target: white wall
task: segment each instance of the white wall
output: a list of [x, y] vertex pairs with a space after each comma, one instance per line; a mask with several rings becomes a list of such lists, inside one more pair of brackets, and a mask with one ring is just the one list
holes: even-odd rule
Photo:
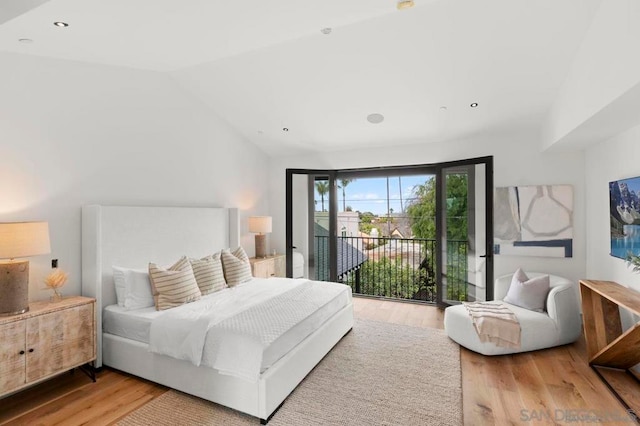
[[535, 270], [553, 273], [577, 280], [585, 277], [585, 253], [586, 247], [585, 226], [586, 216], [584, 206], [585, 189], [584, 184], [584, 157], [581, 152], [563, 153], [540, 153], [541, 140], [537, 134], [527, 129], [489, 139], [478, 138], [462, 141], [431, 144], [416, 144], [404, 146], [390, 144], [387, 148], [363, 149], [305, 156], [271, 159], [270, 184], [270, 203], [273, 225], [272, 244], [282, 253], [285, 248], [285, 168], [302, 168], [331, 169], [433, 163], [490, 155], [494, 155], [494, 186], [546, 184], [573, 184], [575, 197], [573, 259], [511, 256], [495, 256], [495, 276], [514, 271], [520, 265], [526, 270]]
[[[640, 82], [640, 57], [637, 53], [637, 42], [640, 38], [640, 3], [636, 0], [603, 0], [594, 16], [592, 23], [574, 59], [570, 70], [562, 86], [550, 111], [546, 126], [543, 144], [546, 148], [558, 143], [564, 143], [563, 139], [580, 127], [585, 125], [602, 110], [631, 89]], [[613, 124], [625, 113], [624, 108], [604, 122], [599, 127], [613, 127], [606, 131], [612, 135], [624, 130], [619, 128], [616, 133]], [[625, 126], [631, 119], [624, 119], [615, 126]], [[590, 134], [581, 134], [581, 140], [589, 139]], [[602, 132], [602, 129], [594, 128], [590, 133]]]
[[626, 132], [592, 147], [586, 150], [585, 163], [586, 177], [585, 181], [588, 192], [586, 200], [588, 238], [587, 243], [587, 274], [588, 278], [615, 281], [640, 292], [640, 274], [633, 273], [631, 269], [627, 267], [624, 260], [610, 256], [609, 197], [608, 183], [615, 180], [640, 176], [640, 125]]
[[[59, 258], [61, 267], [71, 273], [69, 282], [63, 289], [64, 294], [79, 294], [81, 273], [80, 214], [82, 204], [113, 204], [240, 207], [242, 219], [252, 214], [268, 214], [266, 156], [252, 144], [248, 143], [203, 104], [182, 89], [168, 76], [159, 73], [10, 54], [0, 54], [0, 179], [0, 221], [49, 220], [52, 251], [51, 255], [31, 258], [30, 298], [34, 300], [49, 297], [50, 291], [45, 289], [41, 279], [49, 272], [50, 259]], [[253, 253], [253, 236], [247, 232], [246, 220], [241, 220], [244, 245]]]

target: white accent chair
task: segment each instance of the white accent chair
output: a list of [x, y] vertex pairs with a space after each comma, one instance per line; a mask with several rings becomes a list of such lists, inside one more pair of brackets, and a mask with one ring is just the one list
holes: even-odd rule
[[304, 278], [304, 256], [300, 253], [296, 251], [293, 251], [292, 254], [293, 273], [292, 278]]
[[581, 333], [582, 328], [576, 283], [562, 277], [543, 273], [527, 272], [527, 277], [532, 278], [544, 275], [549, 275], [551, 288], [547, 297], [545, 312], [536, 312], [503, 302], [511, 283], [513, 274], [502, 276], [495, 280], [494, 293], [495, 299], [492, 303], [504, 303], [515, 315], [520, 322], [521, 330], [521, 348], [504, 348], [489, 342], [481, 342], [469, 315], [464, 305], [458, 305], [447, 307], [444, 313], [444, 324], [445, 330], [450, 338], [466, 348], [484, 355], [498, 355], [518, 353], [542, 349], [571, 343], [577, 340]]

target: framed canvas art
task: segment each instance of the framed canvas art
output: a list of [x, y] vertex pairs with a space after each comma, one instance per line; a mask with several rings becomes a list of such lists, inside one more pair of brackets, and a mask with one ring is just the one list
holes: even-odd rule
[[629, 253], [636, 255], [640, 254], [640, 204], [639, 200], [640, 192], [640, 177], [636, 177], [627, 179], [615, 181], [609, 183], [610, 227], [610, 254], [615, 257], [625, 259]]
[[572, 185], [539, 185], [532, 186], [500, 187], [496, 188], [494, 200], [494, 253], [498, 255], [512, 255], [558, 257], [572, 257], [573, 229], [573, 213], [574, 205]]

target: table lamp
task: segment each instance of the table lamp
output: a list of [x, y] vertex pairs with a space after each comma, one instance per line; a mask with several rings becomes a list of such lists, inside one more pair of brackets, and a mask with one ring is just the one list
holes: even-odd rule
[[29, 299], [28, 295], [29, 283], [29, 260], [15, 259], [50, 253], [49, 231], [47, 222], [20, 222], [16, 223], [0, 223], [0, 262], [0, 316], [16, 315], [29, 311]]
[[248, 218], [249, 228], [249, 232], [256, 233], [255, 238], [255, 256], [258, 258], [265, 258], [267, 254], [266, 243], [266, 235], [263, 234], [272, 233], [272, 218], [269, 216], [252, 216]]

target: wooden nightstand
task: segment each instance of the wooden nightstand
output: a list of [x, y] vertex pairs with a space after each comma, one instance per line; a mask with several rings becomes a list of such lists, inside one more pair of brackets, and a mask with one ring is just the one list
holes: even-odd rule
[[43, 301], [30, 303], [30, 310], [23, 314], [0, 318], [0, 390], [0, 396], [7, 394], [49, 378], [60, 373], [82, 366], [96, 359], [95, 314], [95, 299], [77, 296], [64, 298], [58, 302]]
[[274, 256], [269, 256], [265, 258], [250, 258], [250, 262], [253, 276], [258, 278], [281, 277], [286, 277], [286, 256], [283, 254], [277, 254]]

